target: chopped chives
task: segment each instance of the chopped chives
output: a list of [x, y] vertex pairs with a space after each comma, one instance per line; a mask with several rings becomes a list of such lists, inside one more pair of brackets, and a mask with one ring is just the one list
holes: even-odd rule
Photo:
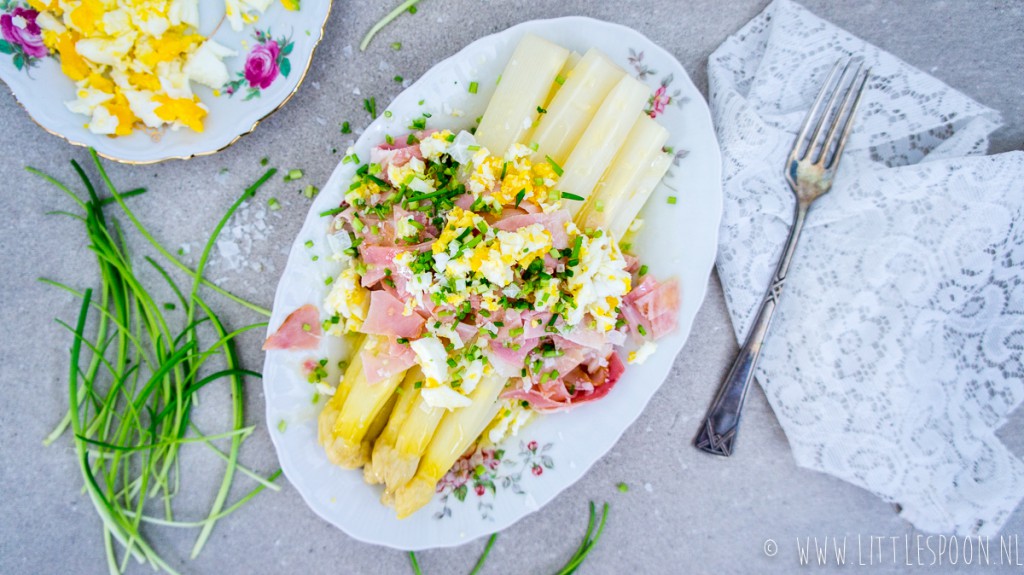
[[643, 276], [647, 274], [649, 267], [645, 264], [639, 268], [638, 274], [639, 276]]
[[469, 93], [474, 94], [478, 93], [478, 82], [474, 81], [471, 81], [468, 88]]
[[645, 336], [647, 335], [647, 331], [645, 327], [641, 324], [637, 324], [637, 330], [641, 336]]
[[273, 211], [277, 211], [281, 207], [279, 202], [276, 198], [272, 197], [267, 200], [268, 208]]
[[278, 423], [277, 427], [278, 431], [282, 433], [286, 431], [287, 427], [287, 422], [283, 419], [278, 422]]
[[397, 83], [401, 83], [405, 80], [404, 79], [401, 75], [397, 75], [392, 79]]
[[363, 100], [363, 105], [365, 112], [366, 110], [373, 119], [377, 117], [375, 96], [370, 98]]
[[340, 130], [342, 134], [351, 134], [352, 132], [351, 126], [349, 121], [344, 121], [341, 126], [341, 130]]
[[311, 199], [318, 194], [319, 190], [315, 185], [309, 184], [303, 188], [302, 193], [307, 199]]
[[563, 168], [552, 158], [548, 155], [545, 156], [547, 162], [552, 168], [555, 173], [560, 177], [564, 174]]
[[391, 46], [392, 50], [397, 51], [401, 50], [402, 46], [402, 43], [396, 41], [391, 44]]
[[540, 114], [546, 114], [547, 112], [548, 111], [544, 108], [540, 106], [537, 106], [536, 109], [537, 113]]
[[385, 118], [391, 118], [393, 114], [392, 114], [391, 110], [385, 110], [383, 114]]
[[302, 169], [292, 169], [288, 170], [283, 179], [287, 182], [293, 181], [301, 178], [305, 175]]
[[327, 285], [331, 285], [333, 282], [334, 281], [332, 276], [327, 276], [324, 280], [324, 284]]
[[667, 203], [671, 205], [675, 205], [677, 202], [677, 197], [675, 196], [669, 196], [667, 199]]
[[625, 493], [629, 490], [628, 486], [625, 482], [621, 482], [617, 484], [617, 489], [621, 492]]
[[342, 212], [347, 208], [343, 206], [339, 206], [339, 207], [324, 211], [320, 212], [319, 216], [322, 217], [332, 216]]
[[268, 163], [269, 162], [269, 158], [267, 157], [263, 157], [260, 161], [260, 165], [262, 166], [266, 166]]
[[562, 76], [561, 75], [557, 75], [555, 79], [555, 82], [560, 85], [563, 85], [566, 79]]
[[561, 198], [577, 201], [585, 201], [583, 197], [578, 195], [566, 192], [561, 192]]

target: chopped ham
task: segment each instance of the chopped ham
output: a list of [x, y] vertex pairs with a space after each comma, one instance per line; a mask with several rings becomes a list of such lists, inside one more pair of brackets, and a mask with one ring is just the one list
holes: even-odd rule
[[395, 144], [393, 145], [382, 145], [375, 148], [371, 149], [370, 158], [371, 163], [380, 164], [383, 173], [386, 177], [388, 166], [393, 165], [397, 167], [405, 165], [413, 157], [423, 160], [423, 156], [418, 144], [409, 145], [401, 144]]
[[567, 410], [571, 405], [570, 403], [553, 401], [547, 398], [539, 392], [532, 390], [527, 391], [520, 389], [512, 389], [502, 393], [501, 398], [514, 400], [527, 401], [534, 410], [541, 413], [548, 413]]
[[493, 225], [499, 230], [514, 231], [526, 226], [537, 224], [542, 225], [551, 235], [553, 248], [564, 249], [568, 247], [568, 234], [564, 226], [570, 219], [569, 213], [565, 210], [559, 210], [548, 214], [542, 213], [519, 215], [514, 215], [500, 220]]
[[365, 376], [368, 383], [372, 385], [380, 382], [390, 377], [404, 372], [415, 364], [415, 354], [409, 346], [400, 344], [392, 340], [386, 353], [371, 353], [364, 348], [360, 354]]
[[600, 369], [596, 372], [589, 375], [593, 386], [593, 390], [589, 392], [577, 393], [573, 399], [573, 403], [579, 403], [596, 400], [601, 398], [608, 394], [621, 377], [625, 370], [625, 367], [617, 353], [613, 353], [608, 356], [608, 367]]
[[657, 339], [673, 331], [676, 327], [680, 301], [678, 281], [673, 279], [663, 283], [658, 282], [647, 275], [641, 283], [623, 298], [622, 312], [634, 333], [641, 335], [637, 326], [642, 325], [647, 333], [648, 338]]
[[425, 321], [419, 314], [413, 313], [408, 316], [403, 315], [405, 304], [393, 295], [384, 290], [375, 290], [370, 293], [370, 303], [366, 318], [360, 331], [367, 334], [384, 335], [408, 338], [416, 338], [421, 334]]
[[527, 389], [509, 389], [501, 394], [501, 398], [527, 401], [534, 410], [544, 413], [565, 410], [576, 404], [599, 399], [608, 394], [624, 372], [624, 365], [616, 352], [607, 356], [606, 365], [589, 372], [582, 363], [562, 377]]
[[[623, 258], [626, 264], [625, 270], [627, 273], [634, 274], [640, 269], [640, 262], [638, 258], [632, 255], [627, 253], [623, 253]], [[634, 276], [634, 280], [636, 279]]]
[[360, 247], [360, 257], [367, 266], [367, 271], [361, 276], [361, 283], [363, 287], [371, 287], [388, 275], [385, 270], [389, 268], [394, 276], [395, 267], [395, 259], [400, 253], [408, 251], [422, 251], [430, 249], [431, 242], [425, 242], [409, 246], [397, 246], [365, 245]]
[[524, 337], [531, 338], [538, 338], [543, 337], [546, 333], [547, 324], [550, 319], [552, 314], [549, 312], [539, 312], [530, 310], [521, 313], [522, 326], [524, 330]]
[[518, 376], [520, 373], [527, 355], [538, 345], [540, 340], [537, 338], [518, 338], [514, 341], [520, 346], [518, 350], [503, 346], [503, 341], [513, 341], [510, 339], [504, 339], [500, 338], [490, 341], [490, 346], [494, 356], [497, 361], [495, 367], [501, 373], [510, 376]]
[[461, 322], [456, 324], [455, 330], [461, 341], [465, 344], [470, 342], [478, 334], [478, 330], [474, 325]]
[[314, 349], [318, 347], [321, 331], [319, 312], [317, 307], [311, 304], [307, 304], [294, 311], [286, 318], [277, 331], [266, 339], [262, 350], [279, 350]]
[[462, 194], [455, 199], [454, 204], [464, 210], [470, 210], [471, 207], [475, 200], [472, 194]]

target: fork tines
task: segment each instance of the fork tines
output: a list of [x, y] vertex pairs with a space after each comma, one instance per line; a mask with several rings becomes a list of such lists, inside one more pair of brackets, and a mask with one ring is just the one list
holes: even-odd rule
[[[853, 122], [870, 70], [864, 68], [863, 58], [844, 58], [836, 62], [821, 88], [801, 128], [794, 154], [797, 159], [805, 159], [815, 164], [819, 163], [827, 170], [833, 167], [843, 150]], [[825, 137], [821, 139], [821, 134], [826, 125], [829, 129]], [[814, 130], [808, 139], [808, 131], [813, 123]], [[822, 105], [827, 96], [829, 101], [823, 108]], [[837, 104], [841, 97], [841, 103]]]

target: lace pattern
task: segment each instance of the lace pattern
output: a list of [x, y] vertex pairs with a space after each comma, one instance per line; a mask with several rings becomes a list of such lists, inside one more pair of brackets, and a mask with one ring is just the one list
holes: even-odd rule
[[743, 340], [769, 282], [792, 221], [794, 200], [780, 173], [795, 134], [825, 76], [839, 56], [862, 55], [873, 72], [833, 190], [813, 206], [757, 374], [801, 466], [829, 473], [902, 505], [902, 516], [923, 531], [994, 535], [1024, 497], [1024, 465], [993, 433], [1024, 397], [1024, 152], [985, 157], [989, 134], [1001, 124], [998, 114], [881, 50], [824, 21], [789, 0], [778, 0], [715, 51], [709, 60], [710, 100], [723, 153], [725, 204], [717, 266], [738, 338]]

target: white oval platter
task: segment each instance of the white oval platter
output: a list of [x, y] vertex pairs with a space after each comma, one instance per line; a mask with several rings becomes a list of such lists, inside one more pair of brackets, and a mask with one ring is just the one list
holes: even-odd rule
[[[316, 419], [324, 400], [310, 402], [315, 391], [300, 369], [304, 360], [325, 357], [331, 367], [348, 352], [338, 338], [324, 337], [316, 352], [272, 351], [266, 355], [264, 382], [268, 425], [285, 474], [316, 513], [358, 540], [405, 550], [411, 550], [458, 545], [505, 528], [544, 505], [573, 484], [611, 447], [642, 411], [663, 382], [686, 341], [703, 298], [715, 258], [722, 205], [720, 153], [706, 102], [676, 59], [641, 34], [629, 28], [587, 18], [573, 17], [524, 23], [479, 40], [432, 68], [389, 105], [390, 119], [383, 114], [366, 129], [354, 147], [360, 159], [389, 136], [404, 138], [411, 120], [430, 112], [429, 128], [468, 129], [483, 112], [509, 55], [524, 34], [533, 33], [581, 53], [594, 46], [649, 84], [655, 94], [647, 110], [668, 129], [676, 161], [640, 215], [646, 221], [632, 248], [658, 279], [677, 277], [683, 294], [677, 331], [659, 341], [657, 352], [642, 365], [629, 365], [622, 379], [607, 397], [563, 413], [538, 417], [494, 452], [462, 464], [442, 482], [433, 502], [408, 519], [398, 520], [379, 500], [380, 488], [365, 485], [360, 470], [345, 470], [330, 464], [317, 441]], [[315, 201], [294, 244], [276, 295], [269, 329], [272, 334], [291, 311], [309, 302], [320, 307], [328, 289], [324, 279], [340, 272], [340, 265], [330, 260], [324, 239], [329, 219], [318, 214], [338, 205], [358, 164], [341, 163]], [[470, 94], [469, 83], [478, 82], [478, 94]]]

